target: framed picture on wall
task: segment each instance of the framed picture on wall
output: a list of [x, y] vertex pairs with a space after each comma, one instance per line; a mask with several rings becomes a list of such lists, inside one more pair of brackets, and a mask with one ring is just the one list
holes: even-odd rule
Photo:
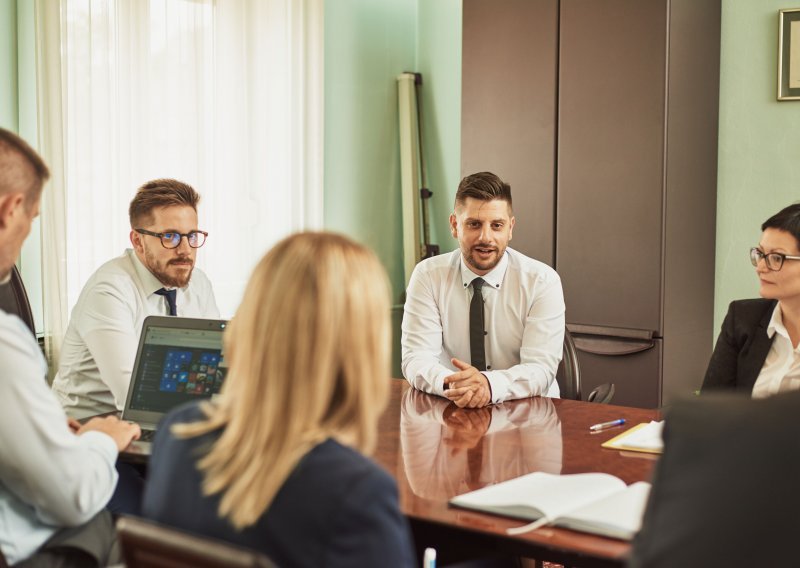
[[800, 100], [800, 8], [794, 9], [779, 10], [779, 38], [778, 61], [778, 93], [777, 97], [778, 101], [795, 100]]

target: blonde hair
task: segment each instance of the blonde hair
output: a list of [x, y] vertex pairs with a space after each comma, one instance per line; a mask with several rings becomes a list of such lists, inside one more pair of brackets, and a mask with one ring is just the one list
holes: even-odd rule
[[172, 427], [178, 437], [192, 437], [223, 428], [221, 435], [197, 465], [204, 474], [203, 487], [204, 495], [222, 494], [218, 512], [238, 529], [254, 524], [266, 510], [301, 458], [320, 442], [332, 436], [365, 453], [371, 453], [375, 442], [377, 421], [386, 404], [390, 375], [390, 294], [386, 274], [373, 252], [345, 237], [329, 233], [300, 233], [280, 241], [257, 265], [246, 288], [244, 298], [224, 337], [224, 355], [230, 367], [219, 399], [204, 407], [206, 420]]

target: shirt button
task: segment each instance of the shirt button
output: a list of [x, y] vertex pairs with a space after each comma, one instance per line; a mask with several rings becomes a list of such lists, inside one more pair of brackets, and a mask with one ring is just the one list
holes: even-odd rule
[[491, 370], [491, 365], [487, 365], [487, 370]]

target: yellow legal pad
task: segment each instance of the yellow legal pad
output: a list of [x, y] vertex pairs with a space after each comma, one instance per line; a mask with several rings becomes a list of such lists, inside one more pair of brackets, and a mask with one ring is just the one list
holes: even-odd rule
[[[653, 454], [661, 454], [663, 451], [663, 444], [655, 443], [660, 439], [660, 423], [656, 422], [641, 423], [605, 442], [600, 446], [608, 449], [638, 452]], [[658, 429], [659, 435], [645, 436], [645, 429]]]

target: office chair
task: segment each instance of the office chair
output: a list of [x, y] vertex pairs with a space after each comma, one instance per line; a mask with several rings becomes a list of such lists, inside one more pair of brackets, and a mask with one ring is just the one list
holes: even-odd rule
[[[563, 355], [556, 376], [562, 398], [574, 400], [582, 400], [581, 379], [580, 367], [577, 352], [574, 341], [568, 329], [565, 329]], [[613, 383], [606, 383], [594, 388], [587, 397], [587, 401], [602, 404], [609, 404], [615, 394], [615, 387]]]
[[581, 400], [581, 383], [580, 368], [577, 356], [577, 351], [574, 342], [568, 329], [565, 329], [564, 335], [562, 360], [558, 368], [556, 376], [562, 398], [573, 400]]
[[35, 336], [35, 328], [31, 308], [22, 278], [16, 266], [12, 269], [11, 281], [5, 285], [0, 285], [0, 309], [10, 314], [17, 315], [28, 327]]
[[118, 536], [126, 568], [276, 568], [274, 563], [261, 553], [205, 537], [197, 536], [135, 517], [123, 517], [117, 521]]
[[797, 533], [800, 505], [797, 481], [800, 477], [800, 438], [797, 434], [800, 391], [793, 391], [757, 401], [734, 392], [705, 394], [701, 397], [676, 402], [667, 410], [664, 429], [664, 451], [656, 466], [641, 529], [633, 541], [629, 568], [697, 568], [714, 567], [737, 568], [798, 566]]

